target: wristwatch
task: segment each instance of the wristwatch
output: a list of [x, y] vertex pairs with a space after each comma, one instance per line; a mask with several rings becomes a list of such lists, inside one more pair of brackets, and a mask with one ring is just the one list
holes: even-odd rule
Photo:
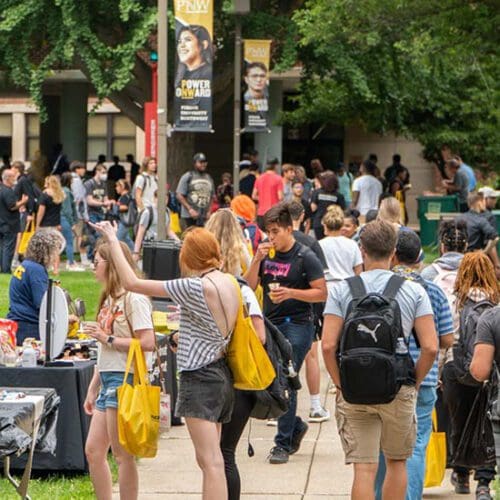
[[109, 335], [106, 341], [106, 343], [110, 346], [112, 346], [113, 342], [114, 342], [115, 338], [113, 335]]

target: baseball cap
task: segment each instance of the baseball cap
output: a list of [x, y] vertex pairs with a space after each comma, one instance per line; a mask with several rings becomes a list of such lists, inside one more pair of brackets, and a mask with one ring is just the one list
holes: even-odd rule
[[479, 193], [482, 193], [485, 198], [495, 198], [500, 197], [500, 191], [494, 190], [493, 188], [489, 187], [483, 187], [478, 190]]
[[193, 157], [193, 162], [198, 162], [196, 161], [202, 162], [206, 162], [207, 160], [207, 159], [204, 153], [198, 152], [200, 153], [196, 153]]

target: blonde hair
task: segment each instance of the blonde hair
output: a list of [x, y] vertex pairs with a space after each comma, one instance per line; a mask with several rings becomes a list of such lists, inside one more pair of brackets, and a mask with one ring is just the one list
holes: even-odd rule
[[220, 209], [211, 215], [205, 226], [206, 229], [213, 234], [219, 243], [221, 250], [221, 255], [223, 263], [223, 271], [235, 275], [241, 273], [241, 265], [245, 257], [243, 248], [246, 245], [241, 228], [236, 218], [233, 214], [230, 209]]
[[388, 197], [383, 199], [380, 205], [377, 217], [378, 220], [382, 220], [390, 223], [402, 225], [401, 214], [401, 206], [398, 200], [394, 197]]
[[[114, 263], [111, 249], [109, 244], [103, 240], [99, 240], [96, 246], [95, 253], [98, 253], [107, 264], [106, 269], [106, 279], [105, 284], [100, 296], [97, 315], [108, 297], [115, 299], [119, 297], [124, 289], [122, 283], [120, 274]], [[124, 243], [120, 242], [121, 249], [129, 265], [133, 270], [137, 276], [141, 276], [128, 246]]]
[[327, 230], [331, 231], [335, 231], [340, 230], [344, 223], [344, 213], [342, 209], [337, 205], [329, 205], [327, 210], [321, 221], [324, 226], [325, 226]]
[[45, 180], [46, 187], [52, 191], [52, 197], [53, 201], [57, 204], [61, 204], [64, 200], [66, 196], [63, 190], [58, 176], [53, 175], [49, 175]]
[[150, 161], [155, 161], [157, 160], [153, 157], [144, 157], [144, 158], [141, 164], [140, 173], [144, 173], [147, 172], [147, 168], [149, 164]]

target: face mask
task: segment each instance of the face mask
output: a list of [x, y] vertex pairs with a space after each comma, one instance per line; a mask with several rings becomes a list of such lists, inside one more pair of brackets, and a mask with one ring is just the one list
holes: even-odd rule
[[100, 180], [103, 181], [107, 181], [108, 176], [106, 175], [108, 174], [101, 174], [100, 176]]

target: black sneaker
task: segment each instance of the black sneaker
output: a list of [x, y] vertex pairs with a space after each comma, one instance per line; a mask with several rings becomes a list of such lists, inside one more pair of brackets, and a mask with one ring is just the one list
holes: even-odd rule
[[476, 490], [476, 500], [492, 500], [489, 487], [488, 485], [483, 485], [479, 484]]
[[289, 453], [284, 449], [278, 446], [274, 446], [270, 451], [268, 458], [270, 464], [283, 464], [288, 463], [289, 459]]
[[468, 473], [467, 475], [460, 474], [453, 472], [451, 476], [451, 482], [455, 489], [455, 494], [470, 494], [469, 477]]
[[296, 453], [299, 449], [302, 441], [309, 428], [309, 426], [304, 422], [302, 422], [303, 427], [301, 431], [295, 433], [292, 439], [291, 449], [289, 454], [291, 455]]

